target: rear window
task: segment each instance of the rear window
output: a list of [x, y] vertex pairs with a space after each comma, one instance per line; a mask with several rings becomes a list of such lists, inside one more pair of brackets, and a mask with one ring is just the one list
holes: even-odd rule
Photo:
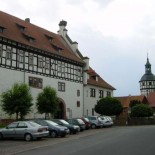
[[6, 127], [11, 128], [16, 128], [17, 126], [17, 122], [15, 122], [10, 124]]
[[87, 118], [82, 118], [87, 122], [89, 122], [89, 119]]
[[33, 127], [40, 126], [40, 125], [34, 122], [29, 121], [28, 123]]
[[77, 120], [80, 124], [84, 124], [84, 123], [81, 119], [77, 119]]

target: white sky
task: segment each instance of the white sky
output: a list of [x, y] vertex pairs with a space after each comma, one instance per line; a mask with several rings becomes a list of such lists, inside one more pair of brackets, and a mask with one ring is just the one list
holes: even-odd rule
[[32, 23], [53, 32], [57, 33], [59, 28], [58, 24], [62, 19], [67, 21], [67, 26], [68, 34], [73, 41], [77, 41], [79, 49], [84, 56], [88, 56], [90, 59], [90, 66], [106, 81], [117, 89], [114, 93], [114, 96], [140, 95], [139, 84], [140, 79], [145, 72], [145, 65], [148, 52], [150, 62], [152, 65], [152, 73], [155, 73], [155, 8], [155, 0], [0, 0], [0, 10], [22, 19], [30, 18], [31, 22]]

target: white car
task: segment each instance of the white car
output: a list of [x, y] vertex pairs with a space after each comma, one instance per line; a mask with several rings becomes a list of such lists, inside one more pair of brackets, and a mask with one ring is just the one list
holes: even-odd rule
[[47, 137], [49, 134], [48, 128], [47, 126], [43, 126], [31, 121], [16, 121], [18, 122], [14, 122], [8, 125], [7, 127], [3, 128], [0, 129], [0, 140], [7, 138], [8, 138], [25, 139], [26, 141], [30, 141], [34, 139], [40, 139], [44, 137]]
[[100, 116], [101, 122], [102, 120], [103, 127], [109, 127], [113, 125], [114, 124], [112, 118], [109, 116]]

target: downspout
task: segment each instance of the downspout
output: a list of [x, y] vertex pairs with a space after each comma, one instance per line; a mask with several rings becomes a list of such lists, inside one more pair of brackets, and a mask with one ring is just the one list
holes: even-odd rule
[[25, 51], [24, 53], [24, 85], [25, 83]]
[[85, 112], [84, 105], [84, 83], [83, 86], [83, 117], [84, 115], [84, 110]]

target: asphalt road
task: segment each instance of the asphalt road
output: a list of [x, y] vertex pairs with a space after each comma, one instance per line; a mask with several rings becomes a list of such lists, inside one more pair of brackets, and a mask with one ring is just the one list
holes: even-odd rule
[[[16, 152], [16, 153], [11, 152], [8, 154], [27, 155], [96, 155], [94, 154], [99, 155], [99, 154], [104, 155], [154, 155], [155, 153], [155, 126], [139, 126], [135, 127], [116, 127], [100, 129], [92, 130], [83, 132], [78, 135], [72, 135], [66, 138], [50, 139], [43, 139], [45, 140], [31, 142], [29, 143], [21, 141], [21, 147], [25, 148], [24, 147], [24, 142], [27, 149], [20, 149], [18, 150], [16, 146]], [[10, 145], [14, 141], [9, 141]], [[15, 141], [17, 146], [19, 141]], [[1, 144], [0, 142], [0, 146], [1, 148]], [[2, 154], [0, 153], [0, 155], [4, 155]]]

